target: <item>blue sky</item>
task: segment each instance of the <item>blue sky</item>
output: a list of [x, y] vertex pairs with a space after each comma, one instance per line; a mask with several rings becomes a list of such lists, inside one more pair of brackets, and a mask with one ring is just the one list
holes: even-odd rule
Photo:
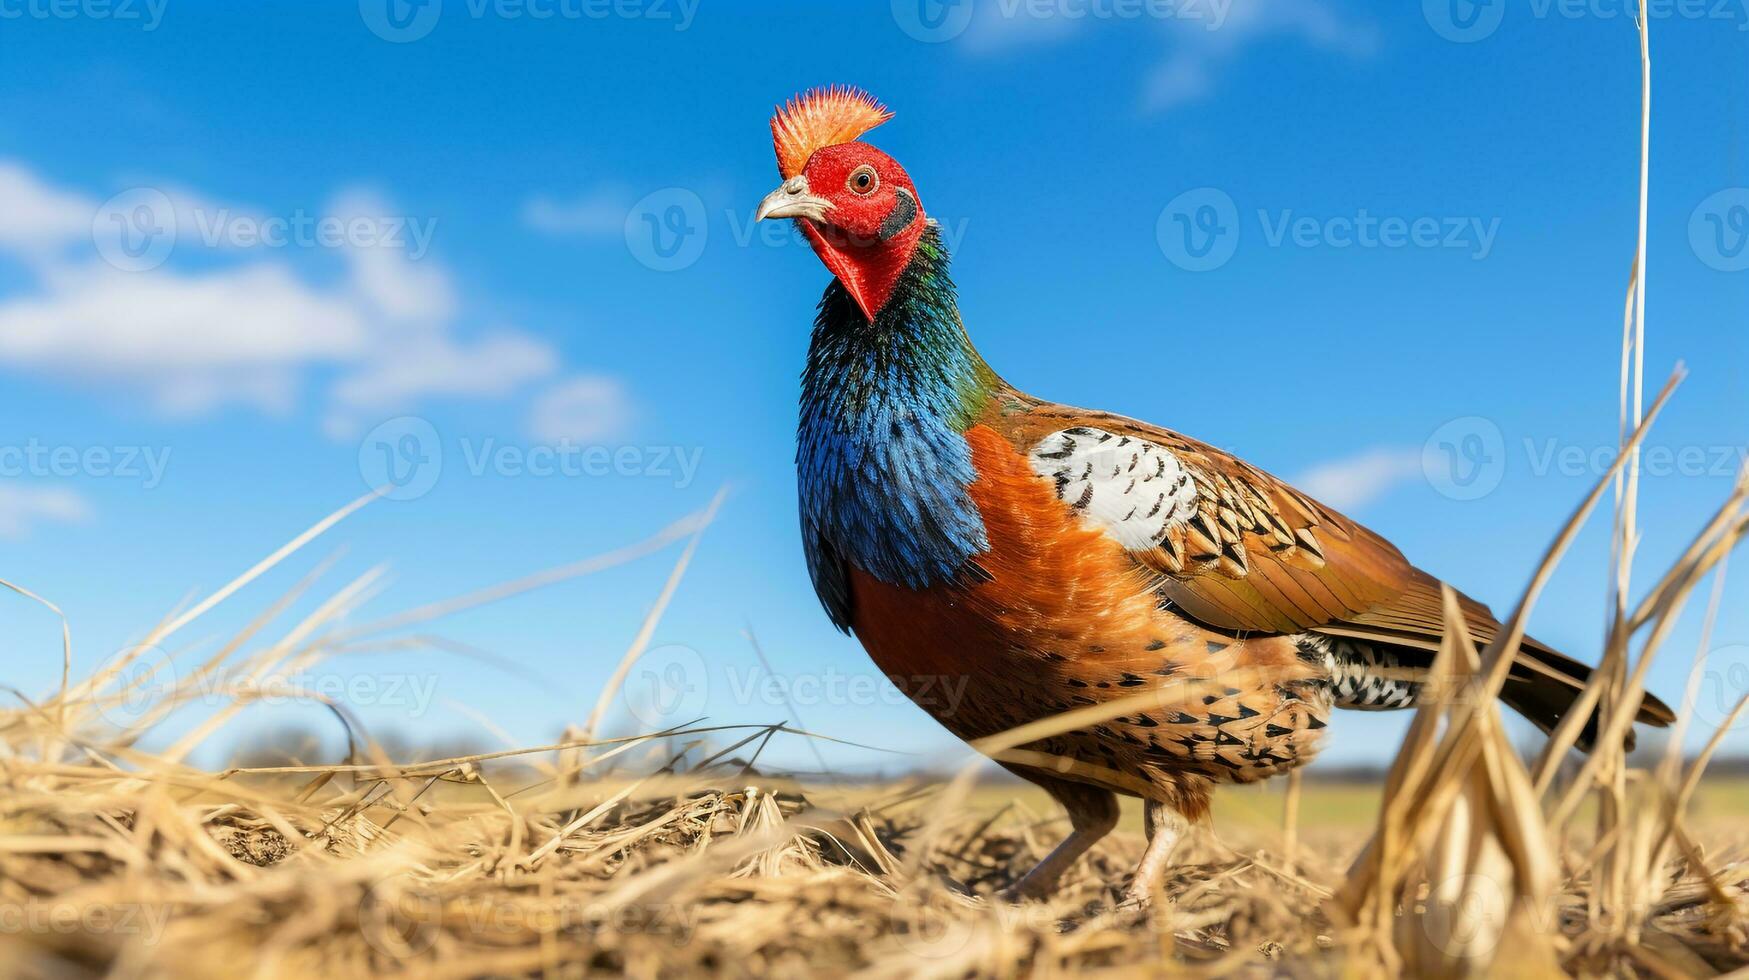
[[[1415, 561], [1504, 610], [1614, 443], [1621, 306], [1635, 229], [1638, 70], [1633, 23], [1607, 0], [1402, 3], [1066, 0], [754, 5], [668, 0], [265, 2], [0, 0], [0, 380], [0, 575], [59, 604], [71, 620], [77, 669], [95, 668], [175, 607], [220, 585], [393, 470], [404, 484], [166, 645], [181, 663], [210, 651], [326, 556], [336, 557], [318, 597], [382, 562], [387, 582], [354, 623], [634, 543], [729, 491], [632, 680], [645, 694], [612, 706], [616, 730], [686, 711], [723, 723], [784, 721], [914, 755], [823, 747], [829, 766], [898, 766], [958, 758], [955, 743], [918, 711], [875, 688], [861, 648], [830, 629], [807, 584], [794, 522], [793, 422], [808, 325], [827, 274], [790, 231], [750, 224], [755, 203], [777, 181], [766, 125], [772, 105], [805, 87], [844, 81], [868, 88], [897, 112], [871, 139], [905, 164], [954, 249], [964, 318], [987, 358], [1012, 382], [1042, 397], [1127, 413], [1198, 436], [1306, 486], [1391, 538]], [[1668, 458], [1644, 483], [1642, 579], [1651, 579], [1726, 492], [1748, 430], [1749, 180], [1743, 163], [1749, 16], [1739, 4], [1657, 7], [1647, 366], [1655, 387], [1679, 359], [1693, 370], [1652, 441]], [[368, 723], [420, 738], [485, 735], [481, 715], [519, 742], [542, 741], [585, 716], [679, 556], [674, 547], [601, 574], [464, 613], [428, 630], [517, 667], [432, 649], [355, 654], [300, 673], [307, 686], [351, 688]], [[1538, 636], [1590, 660], [1601, 635], [1607, 540], [1582, 539], [1533, 620]], [[58, 622], [31, 603], [5, 601], [5, 682], [43, 693], [58, 679]], [[1713, 646], [1713, 703], [1749, 684], [1749, 606], [1731, 585]], [[1337, 762], [1387, 759], [1405, 718], [1343, 715], [1326, 755]], [[1654, 689], [1676, 698], [1699, 631], [1692, 615], [1651, 672]], [[315, 708], [262, 706], [226, 732], [331, 723]], [[814, 753], [795, 741], [772, 747], [779, 760], [813, 768]], [[652, 677], [683, 681], [671, 703], [647, 704]], [[751, 629], [789, 697], [776, 693], [747, 640]]]

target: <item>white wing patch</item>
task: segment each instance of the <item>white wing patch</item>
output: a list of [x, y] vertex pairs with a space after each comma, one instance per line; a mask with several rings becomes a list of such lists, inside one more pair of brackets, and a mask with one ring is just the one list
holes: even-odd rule
[[1075, 427], [1051, 433], [1034, 446], [1028, 457], [1035, 474], [1053, 480], [1058, 497], [1130, 551], [1145, 551], [1162, 545], [1171, 530], [1182, 528], [1198, 510], [1198, 487], [1177, 457], [1165, 447], [1142, 439], [1088, 427]]

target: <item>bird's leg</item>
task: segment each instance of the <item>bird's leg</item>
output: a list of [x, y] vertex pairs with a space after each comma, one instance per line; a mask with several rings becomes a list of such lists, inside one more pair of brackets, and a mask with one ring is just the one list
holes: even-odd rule
[[1045, 788], [1068, 812], [1072, 829], [1071, 834], [1016, 883], [1005, 890], [1003, 897], [1011, 901], [1045, 897], [1054, 890], [1062, 874], [1097, 842], [1115, 828], [1120, 815], [1116, 796], [1109, 791], [1068, 781], [1048, 780], [1024, 773], [1030, 779]]
[[1119, 909], [1146, 909], [1161, 890], [1166, 872], [1171, 866], [1172, 854], [1182, 838], [1184, 827], [1182, 819], [1166, 804], [1152, 800], [1145, 802], [1145, 827], [1148, 838], [1148, 844]]

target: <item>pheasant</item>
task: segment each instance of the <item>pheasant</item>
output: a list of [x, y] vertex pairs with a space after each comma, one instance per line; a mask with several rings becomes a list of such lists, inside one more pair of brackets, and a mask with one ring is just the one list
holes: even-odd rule
[[[1142, 798], [1149, 842], [1123, 901], [1140, 908], [1157, 893], [1186, 824], [1204, 819], [1216, 784], [1260, 780], [1305, 764], [1318, 750], [1333, 708], [1396, 709], [1415, 705], [1442, 637], [1442, 582], [1414, 566], [1387, 540], [1258, 468], [1193, 438], [1128, 418], [1043, 401], [1007, 385], [976, 351], [962, 324], [943, 240], [904, 168], [860, 137], [891, 115], [865, 92], [835, 87], [801, 94], [778, 109], [770, 124], [782, 183], [758, 205], [757, 219], [794, 219], [833, 277], [818, 306], [803, 378], [797, 454], [801, 532], [811, 581], [833, 625], [857, 637], [876, 665], [953, 734], [970, 742], [1053, 716], [1179, 683], [1194, 694], [1030, 743], [1001, 763], [1049, 792], [1070, 815], [1070, 835], [1009, 890], [1017, 899], [1050, 894], [1063, 872], [1117, 824], [1117, 793]], [[1546, 732], [1552, 729], [1586, 683], [1588, 667], [1528, 637], [1511, 667], [1500, 698]], [[1485, 605], [1463, 596], [1461, 609], [1476, 643], [1490, 641], [1502, 627]], [[1662, 726], [1674, 719], [1666, 705], [1648, 696], [1636, 720]], [[1580, 744], [1595, 737], [1595, 716]]]

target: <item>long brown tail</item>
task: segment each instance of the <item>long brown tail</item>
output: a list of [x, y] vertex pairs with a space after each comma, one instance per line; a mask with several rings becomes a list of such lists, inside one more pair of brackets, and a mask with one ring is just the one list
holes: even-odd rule
[[[1591, 676], [1593, 669], [1526, 637], [1500, 695], [1501, 700], [1546, 732], [1550, 732], [1568, 712]], [[1634, 720], [1655, 727], [1666, 727], [1676, 719], [1674, 713], [1664, 702], [1647, 692]], [[1595, 709], [1580, 733], [1577, 743], [1582, 750], [1589, 752], [1594, 748], [1601, 714]], [[1630, 727], [1625, 746], [1631, 751], [1635, 735]]]
[[[1302, 652], [1309, 658], [1323, 658], [1330, 672], [1335, 703], [1341, 707], [1359, 710], [1387, 710], [1413, 707], [1419, 702], [1434, 653], [1420, 646], [1396, 643], [1384, 638], [1309, 634], [1302, 641]], [[1500, 693], [1500, 699], [1548, 734], [1565, 716], [1591, 677], [1592, 668], [1527, 637], [1523, 642]], [[1673, 711], [1659, 699], [1647, 693], [1635, 721], [1656, 727], [1665, 727], [1675, 720]], [[1600, 714], [1594, 710], [1577, 739], [1578, 747], [1588, 752], [1595, 746]], [[1630, 750], [1635, 742], [1631, 728], [1625, 742]]]

